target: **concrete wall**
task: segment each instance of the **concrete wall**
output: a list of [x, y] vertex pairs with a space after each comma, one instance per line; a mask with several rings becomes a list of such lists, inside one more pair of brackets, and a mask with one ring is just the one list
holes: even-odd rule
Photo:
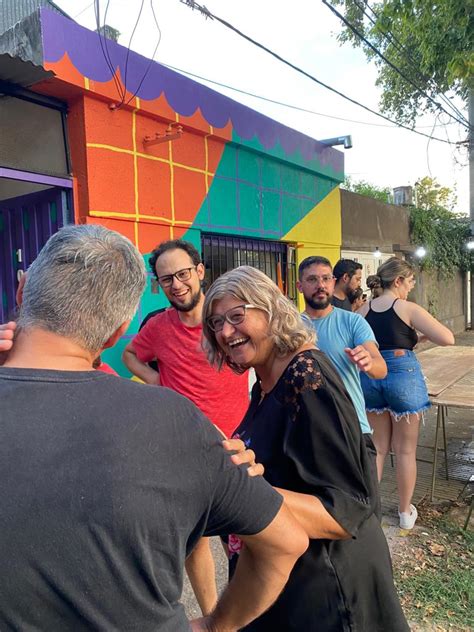
[[410, 299], [427, 309], [430, 313], [447, 326], [455, 333], [459, 333], [465, 330], [466, 326], [466, 314], [467, 310], [466, 301], [466, 282], [465, 275], [458, 271], [452, 279], [442, 278], [436, 271], [425, 271], [416, 274], [417, 282], [415, 288], [410, 295]]
[[409, 218], [407, 210], [402, 207], [383, 203], [368, 197], [341, 189], [342, 250], [348, 249], [371, 252], [378, 246], [382, 252], [392, 252], [392, 244], [409, 244]]
[[[382, 253], [392, 253], [394, 244], [410, 245], [409, 212], [403, 207], [383, 203], [367, 197], [341, 189], [342, 250], [372, 253], [377, 245]], [[466, 278], [460, 271], [451, 279], [442, 278], [437, 272], [418, 270], [416, 274], [417, 283], [409, 298], [426, 309], [455, 333], [465, 330], [467, 309], [466, 298]], [[396, 252], [397, 256], [401, 256], [401, 252]]]

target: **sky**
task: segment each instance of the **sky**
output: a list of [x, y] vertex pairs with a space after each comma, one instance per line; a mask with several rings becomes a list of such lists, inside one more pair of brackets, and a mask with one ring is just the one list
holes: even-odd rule
[[[209, 83], [210, 87], [317, 140], [348, 134], [352, 136], [353, 148], [345, 151], [345, 172], [354, 180], [363, 180], [388, 188], [411, 185], [424, 176], [434, 177], [444, 186], [455, 188], [457, 195], [456, 211], [468, 213], [468, 159], [464, 150], [398, 128], [331, 93], [283, 64], [216, 21], [207, 19], [178, 0], [144, 0], [142, 13], [130, 46], [132, 50], [151, 58], [160, 35], [151, 10], [153, 6], [161, 34], [155, 60], [193, 74], [261, 96], [317, 112], [322, 115], [311, 114], [274, 104]], [[322, 81], [375, 110], [379, 110], [380, 89], [375, 85], [377, 74], [375, 63], [367, 61], [362, 51], [347, 44], [341, 46], [337, 39], [342, 24], [320, 0], [203, 0], [210, 11]], [[101, 21], [108, 3], [107, 23], [121, 32], [119, 43], [128, 46], [143, 0], [101, 0]], [[455, 141], [465, 140], [466, 131], [446, 115], [424, 115], [417, 120], [417, 128], [428, 134]], [[96, 29], [94, 7], [90, 0], [55, 0], [57, 4], [80, 24], [91, 29]], [[462, 110], [463, 104], [459, 100], [454, 102]]]

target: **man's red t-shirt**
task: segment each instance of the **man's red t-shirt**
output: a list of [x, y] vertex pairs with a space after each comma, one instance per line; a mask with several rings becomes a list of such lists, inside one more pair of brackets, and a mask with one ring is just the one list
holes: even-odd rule
[[236, 375], [226, 366], [220, 372], [211, 367], [202, 348], [202, 326], [188, 327], [182, 323], [176, 309], [170, 308], [151, 318], [133, 340], [133, 346], [140, 361], [149, 362], [156, 359], [158, 364], [161, 384], [187, 397], [218, 427], [229, 437], [242, 420], [247, 409], [249, 401], [248, 374]]

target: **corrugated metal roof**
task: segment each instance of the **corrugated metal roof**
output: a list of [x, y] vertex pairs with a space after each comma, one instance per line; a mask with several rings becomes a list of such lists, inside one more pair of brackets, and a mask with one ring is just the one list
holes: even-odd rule
[[31, 86], [41, 81], [54, 76], [53, 71], [46, 71], [42, 66], [38, 66], [29, 61], [24, 61], [16, 57], [13, 57], [7, 53], [0, 54], [0, 81], [16, 84], [25, 87]]
[[29, 15], [35, 12], [39, 7], [46, 7], [55, 12], [68, 18], [71, 17], [61, 9], [53, 2], [50, 0], [0, 0], [0, 34], [1, 34], [13, 27], [16, 24]]

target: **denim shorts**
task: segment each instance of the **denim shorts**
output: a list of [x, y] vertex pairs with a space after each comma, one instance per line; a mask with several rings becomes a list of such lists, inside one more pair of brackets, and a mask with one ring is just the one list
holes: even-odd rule
[[364, 395], [367, 412], [381, 413], [387, 411], [391, 413], [395, 420], [399, 419], [410, 414], [419, 414], [428, 409], [431, 405], [424, 377], [419, 363], [413, 351], [405, 350], [403, 355], [399, 355], [401, 350], [380, 351], [387, 365], [388, 372], [386, 377], [381, 380], [370, 379], [364, 372], [360, 374], [362, 388]]

